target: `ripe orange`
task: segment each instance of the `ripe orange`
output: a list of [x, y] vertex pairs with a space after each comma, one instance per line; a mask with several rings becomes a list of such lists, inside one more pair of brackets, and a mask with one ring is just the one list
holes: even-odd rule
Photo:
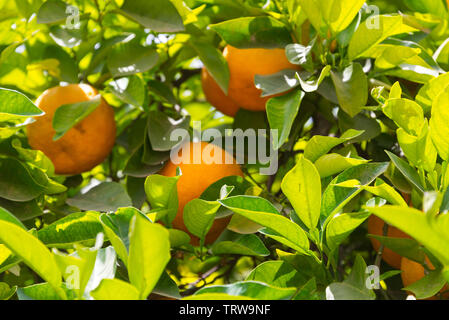
[[[404, 288], [416, 282], [421, 279], [425, 276], [425, 267], [420, 264], [404, 257], [402, 257], [401, 261], [401, 265], [400, 269], [402, 270], [401, 277], [403, 282]], [[430, 260], [426, 257], [425, 259], [427, 264], [432, 271], [434, 267]], [[445, 292], [449, 290], [449, 286], [447, 285], [439, 292]], [[449, 294], [445, 293], [443, 298], [448, 299], [449, 298]], [[436, 296], [428, 299], [436, 299]]]
[[224, 50], [223, 54], [228, 63], [230, 74], [230, 78], [228, 92], [228, 96], [241, 107], [253, 111], [261, 111], [265, 110], [266, 101], [273, 96], [265, 97], [261, 98], [262, 90], [256, 88], [254, 81], [256, 75], [267, 75], [279, 72], [285, 69], [298, 69], [298, 66], [291, 64], [286, 57], [284, 49], [239, 49], [228, 45]]
[[55, 134], [52, 124], [54, 113], [61, 105], [75, 103], [90, 100], [99, 93], [94, 88], [86, 84], [73, 84], [66, 86], [58, 86], [47, 90], [38, 97], [36, 104], [39, 108], [45, 112], [44, 116], [36, 118], [36, 121], [27, 126], [27, 131], [28, 139], [30, 146], [34, 149], [40, 150], [53, 162], [56, 174], [72, 175], [81, 173], [90, 170], [103, 161], [110, 152], [115, 142], [116, 128], [113, 109], [103, 100], [95, 110], [75, 126], [68, 131], [63, 137], [56, 141], [52, 141]]
[[[224, 160], [226, 156], [231, 156], [226, 151], [215, 145], [204, 142], [199, 142], [193, 143], [191, 142], [184, 152], [179, 153], [180, 159], [180, 163], [176, 164], [171, 161], [161, 170], [160, 174], [169, 177], [175, 176], [177, 166], [181, 169], [182, 174], [177, 183], [178, 199], [179, 203], [177, 215], [172, 224], [174, 228], [182, 230], [189, 233], [183, 221], [183, 210], [185, 205], [190, 201], [198, 197], [213, 183], [225, 177], [234, 175], [243, 176], [240, 166], [236, 163], [226, 164]], [[226, 218], [216, 219], [205, 239], [205, 243], [209, 244], [215, 241], [228, 224], [230, 220], [230, 216]], [[222, 163], [206, 163], [202, 157], [198, 163], [194, 163], [193, 153], [198, 149], [203, 153], [211, 154], [216, 159], [223, 159]], [[192, 244], [199, 245], [199, 239], [192, 235]], [[209, 148], [204, 151], [207, 146]]]
[[[371, 215], [368, 221], [368, 233], [374, 235], [383, 236], [383, 229], [385, 222], [381, 219], [376, 216]], [[382, 258], [383, 260], [396, 269], [400, 269], [401, 265], [401, 256], [387, 247], [384, 247]], [[407, 234], [396, 228], [392, 226], [389, 226], [387, 236], [397, 238], [410, 238]], [[379, 250], [381, 243], [376, 239], [370, 238], [373, 248], [377, 251]]]
[[224, 114], [229, 116], [234, 117], [240, 107], [231, 99], [226, 95], [213, 78], [209, 73], [206, 68], [203, 68], [201, 76], [202, 84], [203, 91], [205, 95], [207, 100], [218, 110]]

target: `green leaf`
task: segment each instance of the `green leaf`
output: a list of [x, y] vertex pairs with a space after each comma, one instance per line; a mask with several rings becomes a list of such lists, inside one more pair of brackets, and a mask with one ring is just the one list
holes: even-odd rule
[[117, 279], [103, 279], [100, 284], [95, 290], [91, 292], [91, 296], [96, 300], [140, 300], [139, 292], [136, 287], [124, 281]]
[[402, 150], [404, 154], [411, 164], [418, 168], [425, 168], [423, 169], [431, 173], [434, 169], [436, 164], [437, 158], [437, 151], [432, 141], [431, 136], [429, 132], [429, 126], [426, 119], [420, 133], [418, 136], [411, 135], [407, 133], [404, 129], [400, 128], [397, 131], [397, 138]]
[[0, 206], [12, 213], [13, 215], [21, 221], [26, 221], [37, 217], [43, 215], [43, 211], [41, 207], [40, 208], [36, 199], [30, 201], [22, 202], [11, 201], [6, 199], [0, 198]]
[[296, 288], [280, 288], [268, 285], [261, 282], [251, 281], [242, 281], [227, 285], [220, 285], [210, 286], [200, 289], [194, 294], [200, 296], [200, 295], [217, 293], [226, 294], [233, 296], [242, 296], [251, 298], [259, 300], [287, 300], [292, 298], [296, 291]]
[[386, 247], [399, 254], [399, 255], [420, 263], [424, 263], [425, 258], [425, 254], [421, 246], [417, 241], [413, 239], [403, 238], [396, 238], [383, 236], [373, 235], [368, 236], [377, 240]]
[[270, 128], [278, 131], [279, 137], [273, 140], [273, 148], [276, 150], [280, 148], [288, 139], [294, 121], [298, 113], [302, 100], [305, 95], [304, 91], [297, 90], [282, 96], [269, 99], [267, 103], [266, 110]]
[[22, 223], [21, 221], [17, 219], [14, 215], [5, 209], [1, 207], [0, 208], [0, 220], [9, 222], [14, 224], [26, 230], [26, 228]]
[[[164, 113], [159, 111], [153, 111], [149, 113], [148, 134], [153, 150], [158, 151], [169, 151], [179, 144], [187, 137], [190, 124], [190, 115], [177, 120], [174, 120]], [[183, 134], [179, 136], [179, 129], [183, 130]]]
[[298, 2], [302, 10], [304, 10], [311, 24], [312, 24], [316, 31], [322, 35], [324, 35], [326, 30], [325, 24], [323, 20], [322, 9], [322, 7], [319, 1], [320, 0], [298, 0]]
[[334, 175], [343, 171], [347, 169], [358, 165], [363, 164], [368, 162], [368, 160], [345, 157], [340, 154], [333, 153], [327, 154], [322, 156], [315, 161], [315, 166], [318, 171], [321, 178], [325, 178]]
[[184, 31], [184, 26], [182, 18], [171, 1], [167, 0], [154, 1], [136, 0], [125, 0], [125, 1], [120, 10], [121, 13], [130, 18], [136, 21], [146, 28], [148, 28], [156, 32], [177, 32]]
[[58, 69], [60, 73], [58, 78], [59, 78], [63, 81], [70, 83], [79, 83], [78, 76], [79, 71], [78, 66], [74, 60], [65, 50], [58, 46], [52, 45], [53, 46], [48, 46], [45, 50], [44, 56], [48, 59], [55, 59], [59, 61]]
[[402, 173], [406, 179], [414, 185], [419, 191], [424, 192], [426, 189], [422, 184], [419, 176], [415, 169], [412, 168], [407, 162], [388, 151], [386, 151], [387, 155], [388, 155], [395, 166]]
[[260, 257], [268, 256], [270, 253], [258, 236], [251, 234], [246, 235], [239, 235], [235, 238], [215, 243], [211, 249], [214, 255], [231, 254], [243, 255], [248, 256], [262, 256]]
[[136, 106], [141, 106], [144, 104], [145, 96], [145, 82], [139, 77], [135, 75], [131, 75], [131, 76], [118, 79], [110, 82], [108, 86], [114, 95], [122, 101], [129, 104]]
[[445, 17], [447, 16], [447, 10], [443, 2], [438, 0], [429, 0], [425, 1], [413, 0], [404, 0], [404, 3], [410, 10], [415, 11], [422, 13], [430, 13], [436, 15], [436, 16]]
[[361, 23], [355, 32], [349, 44], [348, 52], [349, 58], [351, 61], [363, 56], [373, 47], [389, 37], [404, 33], [415, 32], [417, 30], [403, 23], [403, 17], [399, 15], [385, 16], [387, 15], [379, 15], [379, 28], [371, 28], [371, 25], [367, 23]]
[[380, 218], [389, 224], [401, 230], [409, 235], [425, 247], [447, 267], [449, 264], [449, 252], [446, 250], [449, 243], [449, 237], [446, 229], [449, 224], [446, 214], [439, 217], [429, 217], [423, 212], [413, 208], [387, 205], [380, 207], [367, 207], [366, 209]]
[[339, 103], [342, 109], [352, 117], [358, 114], [366, 104], [368, 99], [368, 81], [362, 67], [359, 63], [352, 63], [341, 72], [331, 71], [331, 75], [336, 91]]
[[208, 201], [200, 199], [194, 199], [187, 203], [184, 208], [183, 215], [184, 222], [188, 230], [193, 234], [202, 240], [203, 240], [210, 229], [214, 220], [215, 216], [220, 204], [215, 201]]
[[416, 97], [416, 101], [420, 104], [423, 109], [425, 114], [428, 114], [431, 109], [433, 102], [446, 88], [449, 84], [449, 73], [445, 73], [432, 79], [422, 86], [418, 93]]
[[178, 299], [182, 297], [181, 296], [179, 292], [178, 286], [176, 283], [170, 276], [166, 271], [164, 271], [161, 276], [152, 293], [158, 294], [163, 296], [165, 297], [169, 297], [174, 299]]
[[119, 43], [115, 45], [109, 53], [106, 62], [109, 70], [114, 77], [125, 76], [148, 71], [156, 65], [159, 59], [157, 51], [153, 48], [141, 46], [140, 44], [134, 41], [128, 41], [130, 42]]
[[216, 24], [215, 24], [209, 26], [218, 33], [224, 40], [228, 44], [234, 47], [242, 49], [251, 48], [283, 48], [292, 42], [291, 36], [283, 23], [268, 16], [260, 16], [258, 17], [246, 17], [229, 20]]
[[[346, 170], [334, 179], [332, 181], [326, 189], [322, 196], [321, 219], [322, 224], [329, 220], [326, 218], [332, 217], [344, 208], [347, 203], [363, 190], [362, 186], [368, 185], [387, 170], [389, 163], [367, 163]], [[340, 186], [337, 185], [349, 180], [357, 180], [359, 186], [351, 188]]]
[[374, 186], [364, 186], [363, 189], [375, 195], [384, 199], [390, 203], [392, 204], [404, 206], [408, 206], [408, 205], [401, 195], [391, 186], [386, 183], [381, 179], [377, 179]]
[[180, 177], [167, 177], [155, 174], [147, 177], [145, 181], [145, 191], [148, 200], [151, 206], [152, 210], [158, 210], [159, 212], [163, 211], [167, 217], [167, 222], [171, 223], [176, 216], [178, 208], [178, 203], [177, 182]]
[[254, 81], [256, 88], [262, 90], [262, 94], [261, 97], [266, 97], [286, 92], [300, 85], [300, 83], [296, 75], [297, 71], [290, 69], [286, 69], [273, 74], [265, 75], [255, 75]]
[[93, 244], [98, 234], [102, 231], [102, 227], [98, 219], [100, 214], [96, 212], [80, 212], [78, 213], [74, 213], [56, 221], [38, 231], [37, 234], [38, 238], [45, 244], [50, 247], [59, 248], [71, 248], [76, 243], [87, 245]]
[[88, 116], [100, 105], [101, 101], [101, 95], [97, 95], [91, 99], [86, 101], [70, 104], [65, 104], [56, 109], [52, 122], [53, 127], [56, 133], [53, 139], [55, 141], [59, 139], [66, 134], [69, 130], [75, 126]]
[[449, 104], [448, 102], [449, 92], [443, 91], [437, 97], [432, 104], [432, 115], [430, 121], [430, 134], [433, 142], [441, 158], [449, 162], [449, 142], [447, 138], [449, 134]]
[[7, 246], [7, 248], [20, 258], [43, 279], [50, 283], [51, 285], [57, 292], [60, 297], [65, 298], [65, 294], [60, 287], [62, 283], [61, 274], [52, 254], [44, 244], [35, 237], [15, 224], [0, 220], [0, 242]]
[[385, 114], [396, 123], [399, 127], [404, 129], [408, 133], [412, 135], [418, 136], [422, 129], [424, 122], [424, 116], [422, 108], [415, 102], [411, 100], [405, 99], [388, 99], [382, 109]]
[[281, 187], [283, 192], [290, 201], [297, 215], [306, 226], [310, 229], [315, 229], [320, 216], [321, 196], [321, 181], [319, 173], [316, 167], [308, 160], [304, 156], [300, 156], [299, 160], [293, 169], [286, 174], [282, 181]]
[[331, 71], [331, 67], [332, 66], [328, 65], [322, 69], [318, 78], [314, 77], [312, 80], [307, 79], [303, 79], [302, 73], [297, 73], [296, 76], [300, 83], [302, 88], [305, 92], [312, 92], [317, 91], [321, 84], [330, 73]]
[[20, 117], [26, 117], [39, 116], [45, 114], [36, 106], [35, 106], [31, 100], [21, 93], [17, 91], [3, 88], [0, 88], [0, 121], [3, 121]]
[[406, 287], [402, 290], [405, 290], [413, 292], [417, 299], [426, 299], [434, 296], [438, 294], [442, 288], [446, 285], [447, 282], [441, 270], [437, 271], [430, 271], [426, 276]]
[[174, 248], [180, 247], [189, 244], [191, 240], [190, 235], [185, 232], [180, 230], [174, 229], [169, 229], [169, 236], [171, 247]]
[[8, 200], [24, 202], [32, 200], [44, 193], [48, 184], [48, 180], [44, 173], [37, 169], [33, 169], [25, 165], [21, 162], [13, 158], [0, 158], [0, 197]]
[[372, 289], [368, 289], [366, 284], [367, 280], [367, 276], [366, 271], [367, 266], [363, 259], [360, 255], [357, 255], [354, 265], [352, 269], [351, 273], [345, 281], [338, 283], [333, 283], [329, 285], [326, 289], [326, 300], [374, 300], [376, 296]]
[[[61, 297], [49, 283], [40, 283], [17, 289], [17, 293], [19, 300], [64, 300]], [[72, 300], [76, 299], [76, 293], [68, 288], [63, 284], [57, 289], [64, 293], [68, 297], [66, 298]]]
[[63, 1], [55, 0], [44, 2], [37, 13], [37, 23], [44, 24], [59, 23], [65, 21], [67, 18], [66, 7], [68, 6]]
[[265, 283], [274, 286], [282, 288], [294, 287], [298, 287], [304, 284], [308, 281], [307, 277], [302, 274], [298, 272], [289, 264], [283, 261], [267, 261], [260, 264], [247, 276], [246, 281], [257, 281]]
[[132, 205], [131, 200], [123, 186], [121, 184], [114, 182], [104, 182], [94, 187], [84, 194], [79, 194], [74, 197], [67, 200], [67, 203], [80, 209], [85, 210], [90, 210], [106, 212], [110, 211], [114, 211], [121, 207], [127, 207]]
[[228, 91], [228, 87], [230, 76], [230, 74], [227, 62], [220, 51], [213, 45], [207, 42], [191, 39], [190, 43], [193, 47], [209, 73], [226, 95], [227, 95]]
[[220, 200], [218, 202], [236, 213], [248, 218], [248, 219], [272, 230], [287, 240], [292, 248], [298, 251], [304, 252], [308, 252], [309, 248], [309, 242], [306, 234], [304, 230], [296, 224], [278, 213], [277, 209], [266, 199], [250, 196], [236, 196]]
[[0, 300], [8, 300], [15, 294], [17, 290], [17, 286], [11, 287], [6, 283], [4, 282], [0, 282]]
[[351, 129], [342, 134], [340, 138], [325, 136], [316, 135], [311, 138], [308, 142], [305, 148], [304, 153], [305, 158], [313, 162], [317, 161], [320, 157], [328, 153], [332, 149], [337, 146], [343, 143], [351, 140], [363, 134], [363, 131], [360, 131]]
[[335, 215], [329, 222], [326, 228], [326, 242], [329, 247], [331, 251], [335, 249], [359, 226], [370, 216], [366, 213], [344, 213]]
[[169, 233], [165, 228], [158, 224], [154, 224], [139, 215], [134, 216], [130, 226], [129, 237], [130, 241], [128, 263], [128, 271], [130, 283], [138, 289], [140, 299], [146, 299], [157, 283], [166, 265], [170, 259], [170, 250]]
[[329, 2], [320, 2], [322, 10], [323, 18], [332, 31], [333, 34], [336, 34], [346, 29], [351, 23], [359, 11], [362, 7], [366, 0], [349, 0], [347, 1], [333, 0]]
[[129, 240], [129, 229], [132, 218], [136, 215], [140, 215], [143, 219], [148, 219], [147, 216], [142, 213], [138, 210], [132, 207], [126, 208], [121, 208], [114, 213], [106, 214], [102, 214], [100, 217], [100, 221], [103, 227], [105, 233], [109, 240], [113, 246], [118, 256], [123, 262], [126, 266], [128, 262]]

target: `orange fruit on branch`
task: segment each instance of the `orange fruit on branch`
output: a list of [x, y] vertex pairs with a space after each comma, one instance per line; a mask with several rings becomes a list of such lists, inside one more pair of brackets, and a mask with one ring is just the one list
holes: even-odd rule
[[[382, 255], [382, 259], [391, 266], [396, 269], [400, 269], [401, 265], [401, 258], [402, 258], [399, 254], [384, 246]], [[368, 233], [379, 236], [383, 236], [384, 234], [383, 230], [385, 223], [382, 219], [378, 218], [377, 216], [371, 215], [368, 220]], [[396, 228], [392, 226], [388, 226], [388, 230], [387, 237], [400, 238], [411, 238], [407, 234]], [[372, 238], [370, 238], [373, 248], [378, 252], [380, 248], [381, 244], [379, 240]]]
[[[198, 142], [194, 143], [190, 142], [188, 148], [183, 148], [188, 152], [182, 152], [182, 148], [179, 153], [179, 164], [175, 164], [171, 159], [161, 171], [160, 174], [169, 177], [176, 176], [176, 170], [178, 166], [181, 170], [182, 174], [177, 182], [178, 202], [178, 212], [172, 224], [173, 227], [184, 231], [191, 235], [192, 239], [192, 244], [199, 245], [199, 239], [191, 234], [189, 232], [183, 221], [183, 211], [186, 204], [195, 198], [199, 198], [204, 191], [213, 183], [227, 176], [243, 176], [241, 169], [234, 159], [232, 164], [225, 163], [225, 157], [233, 157], [218, 146], [204, 142]], [[205, 238], [205, 244], [213, 243], [227, 226], [230, 220], [230, 216], [225, 218], [215, 219], [211, 228]], [[198, 158], [199, 162], [193, 155], [197, 150], [204, 154], [209, 154], [215, 159], [222, 159], [221, 163], [206, 163], [204, 157]]]
[[254, 81], [256, 75], [268, 75], [276, 73], [286, 69], [298, 69], [298, 66], [291, 64], [287, 58], [284, 49], [239, 49], [228, 45], [224, 50], [223, 54], [228, 64], [230, 73], [230, 78], [228, 90], [228, 97], [232, 99], [236, 104], [243, 108], [253, 111], [265, 111], [266, 102], [274, 96], [262, 97], [262, 90], [256, 88]]
[[67, 86], [58, 86], [47, 90], [38, 97], [36, 104], [46, 114], [40, 117], [36, 117], [36, 121], [27, 126], [28, 142], [33, 149], [41, 150], [53, 162], [56, 174], [73, 175], [88, 171], [104, 161], [112, 149], [115, 143], [116, 127], [113, 109], [102, 99], [98, 107], [85, 118], [68, 131], [60, 139], [53, 141], [55, 134], [52, 123], [55, 112], [61, 106], [90, 100], [98, 94], [97, 90], [86, 84], [71, 84]]
[[[400, 269], [402, 270], [401, 276], [404, 287], [406, 287], [412, 284], [425, 277], [426, 273], [424, 266], [416, 262], [402, 256]], [[444, 293], [443, 295], [444, 299], [449, 299], [449, 285], [446, 284], [440, 291], [440, 293]], [[434, 270], [435, 268], [427, 256], [425, 258], [426, 263], [430, 270]], [[433, 300], [437, 298], [435, 295], [434, 297], [428, 298]]]
[[229, 116], [234, 117], [240, 107], [231, 99], [227, 96], [219, 86], [214, 79], [209, 73], [206, 68], [203, 67], [201, 76], [202, 84], [203, 91], [207, 99], [211, 105], [224, 114]]

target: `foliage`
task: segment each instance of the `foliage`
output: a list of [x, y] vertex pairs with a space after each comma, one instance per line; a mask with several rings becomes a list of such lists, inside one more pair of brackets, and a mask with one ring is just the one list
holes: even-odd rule
[[[0, 0], [0, 213], [0, 299], [157, 299], [163, 297], [174, 299], [403, 299], [407, 296], [397, 271], [391, 269], [369, 245], [369, 236], [378, 237], [382, 244], [403, 256], [423, 264], [427, 255], [436, 269], [407, 289], [422, 299], [433, 296], [449, 282], [449, 53], [448, 2], [441, 0], [416, 1], [310, 0], [80, 0], [22, 1]], [[33, 102], [45, 89], [65, 83], [87, 83], [98, 89], [101, 96], [114, 108], [117, 131], [116, 144], [106, 160], [89, 172], [73, 176], [56, 175], [52, 162], [40, 151], [29, 148], [25, 126], [43, 113]], [[180, 142], [167, 139], [177, 128], [193, 132], [194, 121], [199, 121], [203, 130], [213, 128], [224, 134], [226, 129], [277, 129], [279, 134], [271, 146], [278, 152], [276, 172], [267, 176], [258, 172], [267, 163], [241, 164], [246, 177], [232, 176], [218, 181], [184, 207], [184, 221], [190, 233], [200, 238], [200, 246], [191, 245], [190, 234], [170, 227], [179, 207], [176, 186], [179, 178], [157, 175]], [[254, 77], [254, 84], [268, 100], [265, 112], [252, 112], [241, 108], [233, 119], [212, 108], [201, 89], [201, 67], [205, 68], [226, 94], [231, 76], [221, 51], [227, 44], [239, 48], [283, 49], [288, 60], [299, 68]], [[90, 101], [64, 105], [55, 115], [53, 122], [57, 140], [99, 106], [99, 95]], [[409, 240], [389, 238], [384, 235], [367, 235], [365, 221], [373, 214], [411, 236]], [[227, 228], [211, 246], [203, 242], [214, 220], [227, 216], [231, 219]], [[366, 285], [370, 279], [367, 266], [380, 267], [380, 287]]]

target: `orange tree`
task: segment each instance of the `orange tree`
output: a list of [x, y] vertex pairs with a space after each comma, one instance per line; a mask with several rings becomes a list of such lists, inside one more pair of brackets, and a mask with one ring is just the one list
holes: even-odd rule
[[211, 299], [232, 298], [275, 299], [405, 299], [409, 294], [418, 299], [445, 299], [449, 277], [449, 100], [448, 7], [446, 1], [282, 0], [66, 0], [0, 1], [0, 299]]

